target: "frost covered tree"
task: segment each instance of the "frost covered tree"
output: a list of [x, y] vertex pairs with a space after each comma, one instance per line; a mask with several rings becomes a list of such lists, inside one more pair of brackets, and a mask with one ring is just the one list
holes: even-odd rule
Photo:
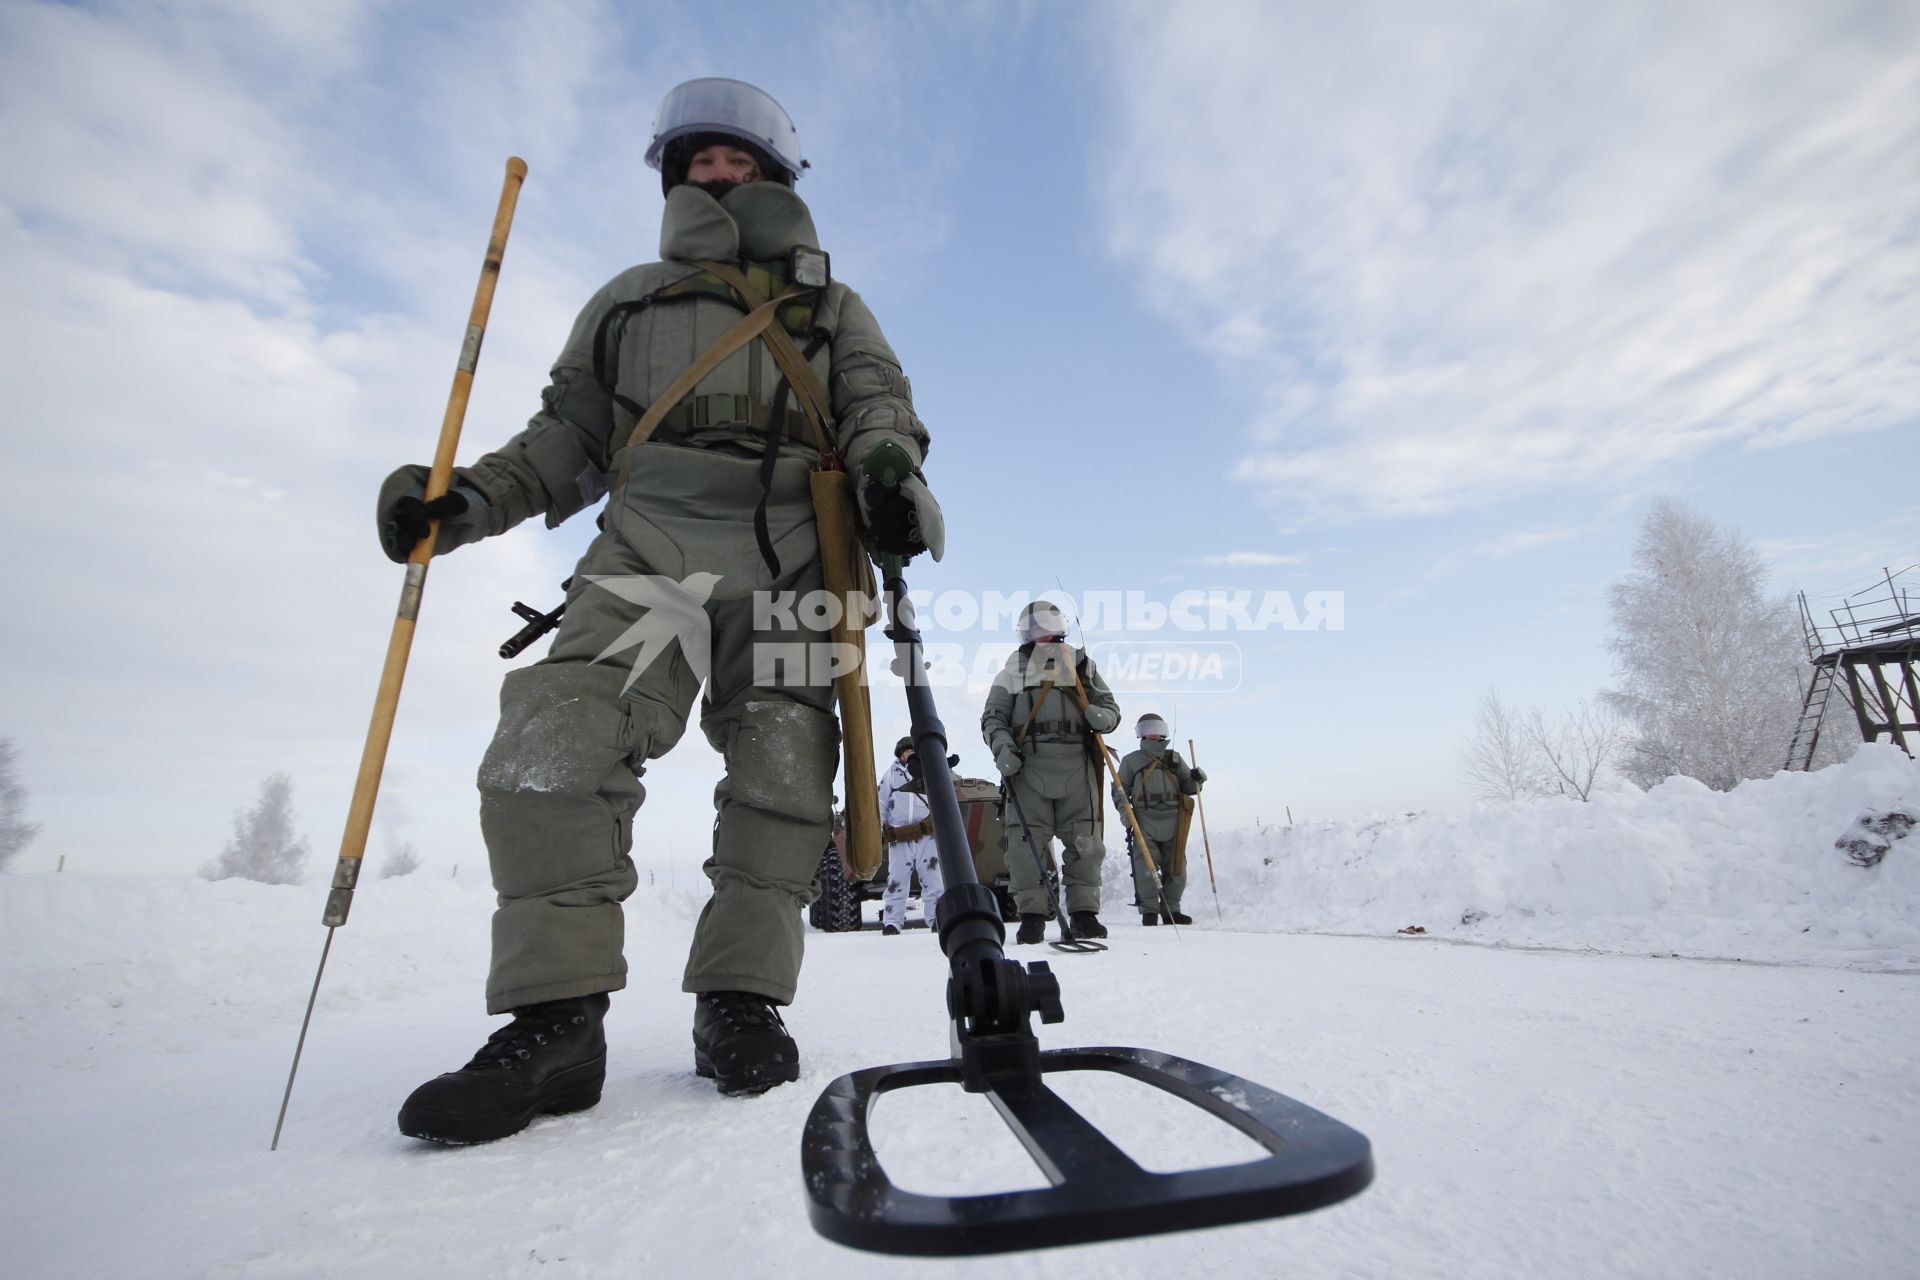
[[412, 842], [401, 842], [383, 861], [381, 869], [381, 878], [393, 878], [405, 876], [417, 870], [421, 864], [416, 850]]
[[1621, 683], [1604, 700], [1631, 724], [1633, 735], [1622, 755], [1621, 772], [1643, 788], [1675, 774], [1696, 778], [1715, 790], [1727, 790], [1745, 779], [1768, 776], [1781, 768], [1801, 706], [1796, 672], [1806, 656], [1792, 604], [1764, 593], [1765, 565], [1750, 543], [1734, 528], [1718, 526], [1675, 499], [1657, 499], [1643, 518], [1630, 572], [1608, 592], [1614, 634], [1609, 644]]
[[1617, 758], [1628, 738], [1627, 726], [1613, 707], [1584, 700], [1577, 706], [1551, 722], [1538, 708], [1532, 710], [1525, 723], [1525, 738], [1533, 751], [1547, 790], [1585, 802], [1591, 799], [1592, 792], [1607, 766]]
[[0, 869], [4, 869], [11, 860], [25, 849], [40, 829], [40, 824], [26, 821], [25, 810], [28, 791], [15, 777], [15, 749], [11, 739], [0, 739]]
[[1521, 715], [1502, 701], [1494, 687], [1485, 689], [1475, 709], [1472, 732], [1460, 753], [1461, 771], [1478, 798], [1494, 801], [1508, 801], [1550, 794], [1552, 789]]
[[293, 835], [292, 779], [285, 773], [275, 773], [264, 781], [252, 809], [235, 811], [233, 835], [220, 855], [203, 866], [200, 873], [209, 880], [242, 878], [273, 884], [296, 884], [302, 879], [309, 852], [307, 837]]

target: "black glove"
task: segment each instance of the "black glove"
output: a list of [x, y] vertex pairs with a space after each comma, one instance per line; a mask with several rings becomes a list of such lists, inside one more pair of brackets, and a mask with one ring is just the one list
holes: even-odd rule
[[859, 465], [857, 495], [871, 550], [878, 554], [900, 556], [903, 560], [928, 551], [937, 562], [944, 554], [944, 518], [925, 483], [914, 470], [911, 457], [898, 443], [884, 442], [869, 452]]
[[884, 488], [875, 484], [865, 484], [860, 490], [868, 526], [876, 551], [910, 558], [926, 549], [916, 530], [914, 501], [900, 487]]
[[427, 470], [418, 466], [403, 466], [391, 474], [382, 486], [378, 514], [378, 533], [383, 551], [394, 563], [404, 563], [429, 529], [429, 520], [441, 521], [434, 554], [441, 554], [486, 536], [486, 501], [478, 492], [462, 484], [428, 503], [423, 496]]
[[451, 491], [430, 502], [423, 501], [421, 497], [410, 494], [401, 498], [389, 509], [383, 535], [391, 555], [396, 548], [405, 548], [408, 553], [429, 532], [431, 520], [448, 518], [466, 513], [470, 505], [469, 500], [458, 492]]
[[1191, 776], [1196, 783], [1204, 784], [1207, 780], [1207, 775], [1203, 769], [1196, 767], [1191, 770]]

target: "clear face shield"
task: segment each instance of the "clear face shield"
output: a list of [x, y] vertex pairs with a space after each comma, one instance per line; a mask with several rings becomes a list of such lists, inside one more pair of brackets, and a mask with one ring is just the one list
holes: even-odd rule
[[1020, 633], [1023, 643], [1030, 643], [1042, 638], [1053, 637], [1065, 637], [1068, 632], [1068, 621], [1059, 609], [1049, 601], [1035, 601], [1023, 614], [1020, 623]]
[[718, 133], [744, 138], [767, 153], [776, 163], [786, 168], [785, 182], [791, 183], [808, 164], [801, 156], [796, 128], [784, 109], [769, 95], [752, 85], [726, 78], [705, 78], [687, 81], [671, 90], [662, 101], [654, 121], [652, 139], [645, 155], [647, 165], [661, 170], [664, 151], [675, 139], [695, 134]]

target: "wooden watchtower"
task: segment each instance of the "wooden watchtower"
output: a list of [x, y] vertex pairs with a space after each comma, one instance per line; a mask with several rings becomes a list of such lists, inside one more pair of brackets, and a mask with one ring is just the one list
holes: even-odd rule
[[1920, 743], [1920, 684], [1915, 667], [1920, 664], [1920, 594], [1898, 580], [1919, 566], [1911, 566], [1897, 575], [1886, 571], [1884, 582], [1846, 599], [1841, 608], [1829, 611], [1830, 626], [1816, 624], [1803, 591], [1798, 598], [1812, 672], [1803, 701], [1802, 714], [1789, 748], [1785, 769], [1806, 771], [1811, 765], [1827, 707], [1835, 688], [1844, 681], [1844, 698], [1852, 706], [1863, 741], [1874, 742], [1884, 735], [1912, 757]]

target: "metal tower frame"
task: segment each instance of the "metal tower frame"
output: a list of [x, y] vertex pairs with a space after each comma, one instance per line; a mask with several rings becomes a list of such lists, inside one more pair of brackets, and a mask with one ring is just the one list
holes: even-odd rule
[[[1883, 735], [1912, 757], [1920, 743], [1920, 678], [1915, 674], [1920, 652], [1920, 594], [1898, 581], [1920, 564], [1895, 573], [1883, 569], [1884, 581], [1847, 598], [1841, 608], [1829, 611], [1830, 625], [1824, 628], [1815, 621], [1803, 591], [1797, 598], [1813, 675], [1806, 688], [1800, 720], [1788, 750], [1786, 770], [1808, 770], [1817, 747], [1825, 711], [1835, 688], [1844, 680], [1844, 696], [1852, 708], [1864, 742], [1874, 742]], [[1861, 595], [1874, 597], [1856, 604]]]

